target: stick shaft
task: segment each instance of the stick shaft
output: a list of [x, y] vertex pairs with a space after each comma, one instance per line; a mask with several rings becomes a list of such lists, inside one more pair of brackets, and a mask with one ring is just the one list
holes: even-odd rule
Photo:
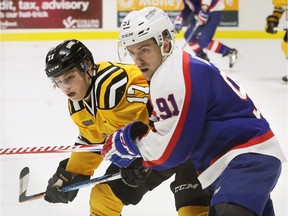
[[57, 153], [74, 152], [72, 151], [81, 152], [96, 151], [100, 152], [102, 149], [103, 145], [99, 144], [92, 144], [90, 145], [80, 145], [74, 146], [76, 145], [64, 146], [45, 146], [25, 147], [19, 147], [0, 149], [0, 155], [6, 155], [25, 154], [30, 154], [49, 153]]
[[184, 45], [183, 45], [182, 49], [184, 49], [189, 42], [190, 40], [193, 36], [200, 25], [199, 22], [196, 22], [196, 23], [193, 29], [186, 40], [185, 41]]
[[31, 201], [39, 199], [44, 198], [45, 194], [45, 192], [40, 192], [42, 193], [33, 194], [28, 196], [20, 195], [19, 198], [19, 202], [24, 202]]
[[81, 188], [86, 187], [93, 184], [93, 185], [96, 184], [107, 182], [122, 178], [119, 172], [117, 173], [115, 173], [109, 174], [95, 178], [90, 179], [85, 181], [83, 181], [69, 185], [66, 186], [61, 188], [61, 192], [68, 192], [73, 190], [77, 190]]

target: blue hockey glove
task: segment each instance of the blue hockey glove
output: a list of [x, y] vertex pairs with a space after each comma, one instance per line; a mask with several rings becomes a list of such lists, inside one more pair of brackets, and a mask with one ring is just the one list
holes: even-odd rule
[[180, 15], [178, 16], [177, 16], [174, 22], [174, 28], [177, 33], [179, 33], [181, 31], [183, 24], [183, 19]]
[[207, 22], [209, 18], [209, 13], [207, 10], [206, 12], [202, 10], [198, 11], [200, 12], [195, 16], [195, 18], [199, 23], [201, 25], [205, 25]]
[[149, 129], [147, 125], [141, 122], [135, 122], [130, 124], [129, 124], [110, 135], [106, 141], [101, 152], [104, 159], [109, 160], [117, 166], [121, 168], [126, 167], [134, 161], [134, 159], [140, 155], [139, 149], [135, 142], [135, 139], [140, 136], [142, 136], [147, 133], [148, 129]]

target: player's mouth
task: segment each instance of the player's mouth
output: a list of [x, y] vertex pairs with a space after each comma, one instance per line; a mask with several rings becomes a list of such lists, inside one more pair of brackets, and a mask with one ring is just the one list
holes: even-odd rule
[[145, 73], [150, 69], [146, 68], [141, 68], [140, 71], [141, 69], [142, 73]]
[[67, 94], [67, 96], [72, 98], [73, 97], [77, 94], [75, 92], [71, 92]]

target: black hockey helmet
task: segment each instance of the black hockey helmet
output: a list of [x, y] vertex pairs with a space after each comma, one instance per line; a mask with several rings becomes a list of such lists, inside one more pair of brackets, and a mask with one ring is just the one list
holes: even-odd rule
[[90, 61], [94, 66], [94, 60], [92, 54], [88, 48], [81, 42], [77, 40], [73, 39], [69, 40], [66, 40], [54, 48], [53, 48], [47, 53], [45, 63], [46, 61], [45, 71], [48, 78], [56, 78], [62, 75], [66, 72], [74, 67], [77, 67], [85, 72], [87, 72], [88, 71], [86, 65], [85, 66], [85, 61]]

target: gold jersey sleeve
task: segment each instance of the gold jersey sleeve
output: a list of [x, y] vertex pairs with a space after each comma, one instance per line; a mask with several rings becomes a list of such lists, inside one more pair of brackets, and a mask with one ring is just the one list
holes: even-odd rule
[[[140, 70], [134, 65], [106, 62], [101, 62], [97, 66], [98, 68], [97, 73], [93, 77], [93, 83], [89, 103], [83, 100], [78, 102], [69, 101], [69, 111], [72, 119], [79, 129], [79, 135], [76, 141], [77, 144], [103, 144], [107, 136], [116, 130], [134, 121], [142, 121], [148, 125], [149, 121], [149, 114], [146, 105], [149, 100], [149, 87]], [[73, 152], [71, 155], [66, 169], [71, 172], [87, 175], [93, 175], [95, 169], [98, 167], [102, 160], [101, 155], [89, 152], [84, 154]]]

